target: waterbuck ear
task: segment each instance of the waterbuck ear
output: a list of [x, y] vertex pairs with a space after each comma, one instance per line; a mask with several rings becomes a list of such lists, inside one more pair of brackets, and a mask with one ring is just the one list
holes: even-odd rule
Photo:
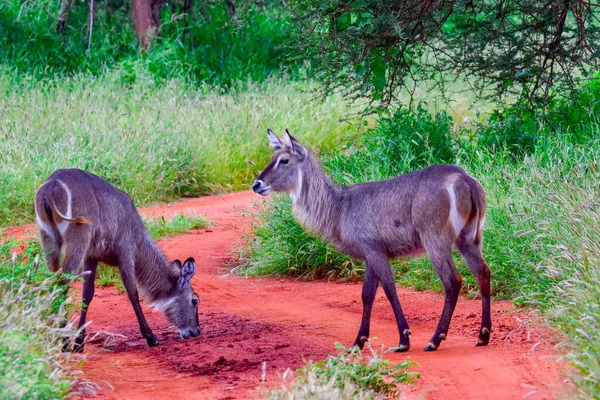
[[195, 272], [196, 268], [195, 260], [190, 257], [185, 261], [181, 270], [181, 274], [178, 280], [178, 289], [184, 289], [189, 287], [191, 279]]
[[278, 151], [284, 148], [284, 144], [282, 142], [270, 129], [267, 129], [267, 132], [270, 143], [272, 147], [275, 151]]
[[307, 154], [307, 150], [289, 133], [288, 129], [285, 130], [286, 134], [284, 137], [284, 141], [289, 143], [288, 147], [291, 147], [293, 153], [297, 155], [300, 161], [302, 161], [306, 158]]
[[182, 268], [182, 264], [180, 260], [178, 259], [177, 259], [172, 262], [172, 266], [177, 268], [180, 269]]

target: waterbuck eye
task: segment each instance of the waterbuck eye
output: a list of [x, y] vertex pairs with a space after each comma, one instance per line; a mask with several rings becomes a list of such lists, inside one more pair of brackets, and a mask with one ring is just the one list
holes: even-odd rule
[[281, 159], [280, 162], [280, 164], [284, 164], [285, 165], [289, 163], [289, 159]]
[[199, 301], [198, 300], [198, 299], [193, 298], [192, 300], [192, 304], [193, 306], [197, 306]]

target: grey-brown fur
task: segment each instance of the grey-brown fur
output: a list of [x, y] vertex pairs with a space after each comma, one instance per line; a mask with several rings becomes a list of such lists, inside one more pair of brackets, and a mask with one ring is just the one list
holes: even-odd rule
[[480, 184], [455, 165], [435, 165], [385, 181], [364, 183], [346, 187], [335, 184], [324, 173], [317, 159], [288, 133], [281, 140], [268, 129], [269, 139], [274, 150], [273, 159], [253, 184], [253, 191], [266, 196], [271, 192], [289, 192], [293, 202], [293, 211], [296, 217], [307, 229], [329, 241], [344, 253], [365, 261], [366, 269], [363, 287], [363, 315], [360, 328], [354, 344], [362, 348], [369, 335], [371, 307], [380, 282], [393, 308], [400, 335], [399, 351], [407, 351], [410, 346], [408, 324], [401, 309], [389, 260], [393, 258], [427, 253], [444, 286], [445, 300], [442, 315], [436, 330], [425, 350], [436, 350], [447, 336], [450, 321], [458, 299], [462, 281], [452, 259], [452, 246], [456, 246], [477, 279], [482, 299], [482, 322], [477, 345], [488, 345], [491, 329], [490, 298], [490, 271], [481, 253], [483, 223], [486, 207], [485, 194]]
[[190, 281], [195, 271], [195, 260], [189, 257], [183, 264], [178, 260], [169, 265], [154, 241], [149, 235], [136, 209], [128, 195], [116, 188], [100, 177], [78, 169], [56, 170], [37, 191], [35, 199], [36, 222], [40, 231], [42, 245], [46, 252], [51, 271], [59, 271], [61, 253], [64, 248], [64, 259], [62, 263], [62, 271], [67, 274], [76, 273], [83, 265], [83, 307], [79, 323], [80, 333], [76, 340], [74, 350], [82, 351], [86, 313], [94, 294], [94, 283], [98, 261], [118, 267], [127, 293], [136, 314], [142, 334], [150, 346], [159, 344], [146, 321], [139, 303], [138, 287], [149, 302], [162, 311], [172, 324], [176, 326], [184, 338], [200, 335], [197, 312], [199, 298], [193, 291]]

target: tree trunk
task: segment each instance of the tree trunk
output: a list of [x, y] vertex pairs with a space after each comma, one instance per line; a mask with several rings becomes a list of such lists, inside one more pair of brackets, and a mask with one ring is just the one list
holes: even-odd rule
[[132, 0], [132, 4], [134, 16], [135, 32], [142, 48], [148, 48], [153, 37], [156, 33], [157, 29], [157, 23], [153, 15], [153, 0]]

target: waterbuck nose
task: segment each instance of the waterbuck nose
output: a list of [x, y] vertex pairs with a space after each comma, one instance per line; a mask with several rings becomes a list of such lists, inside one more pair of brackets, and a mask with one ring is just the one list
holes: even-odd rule
[[257, 193], [261, 187], [263, 181], [257, 180], [253, 183], [252, 188], [255, 193]]
[[200, 335], [200, 327], [198, 327], [192, 330], [190, 330], [190, 333], [192, 337], [196, 337]]

